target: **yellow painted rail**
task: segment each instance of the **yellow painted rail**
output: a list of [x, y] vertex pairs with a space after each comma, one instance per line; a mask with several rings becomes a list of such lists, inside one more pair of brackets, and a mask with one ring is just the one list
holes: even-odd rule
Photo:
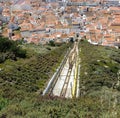
[[[77, 85], [78, 73], [78, 66], [79, 64], [78, 57], [79, 59], [77, 51], [76, 52], [77, 54], [75, 66], [74, 79], [72, 90], [72, 98], [75, 98], [76, 97]], [[77, 45], [76, 48], [78, 48]]]

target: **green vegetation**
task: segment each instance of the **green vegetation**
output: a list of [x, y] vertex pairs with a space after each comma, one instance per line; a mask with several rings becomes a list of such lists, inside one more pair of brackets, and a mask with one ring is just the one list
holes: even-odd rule
[[4, 62], [7, 58], [8, 59], [17, 60], [18, 56], [20, 58], [25, 58], [26, 56], [26, 51], [20, 48], [17, 42], [12, 41], [7, 38], [1, 37], [0, 38], [0, 63]]
[[[120, 117], [120, 99], [120, 89], [119, 79], [120, 75], [118, 73], [120, 70], [120, 50], [115, 48], [99, 46], [95, 46], [91, 44], [90, 44], [86, 41], [81, 41], [79, 45], [80, 51], [81, 64], [80, 73], [80, 94], [81, 98], [85, 97], [95, 99], [94, 104], [94, 105], [91, 105], [90, 108], [93, 106], [97, 104], [97, 107], [100, 106], [100, 110], [96, 110], [97, 116], [94, 115], [95, 118], [98, 117], [103, 118], [116, 118]], [[98, 101], [96, 102], [100, 101], [100, 104], [95, 102]], [[98, 111], [101, 110], [100, 112]]]
[[[34, 96], [35, 98], [41, 94], [44, 88], [48, 81], [51, 77], [60, 63], [64, 56], [67, 50], [71, 44], [64, 44], [58, 47], [57, 46], [53, 47], [49, 46], [44, 46], [32, 44], [27, 44], [16, 42], [11, 41], [6, 38], [1, 38], [0, 41], [1, 42], [0, 46], [1, 50], [0, 51], [4, 54], [8, 53], [12, 54], [11, 53], [15, 54], [16, 60], [15, 60], [11, 58], [7, 58], [4, 60], [4, 64], [2, 61], [0, 64], [0, 113], [3, 113], [4, 108], [8, 108], [13, 106], [13, 111], [17, 109], [18, 108], [13, 105], [15, 101], [15, 103], [24, 102], [25, 99], [30, 99]], [[25, 51], [26, 57], [23, 58], [22, 51]]]
[[45, 96], [41, 96], [42, 91], [55, 70], [62, 60], [65, 53], [69, 46], [69, 44], [64, 44], [58, 47], [44, 46], [44, 47], [39, 45], [29, 44], [20, 45], [26, 52], [27, 58], [20, 58], [16, 61], [8, 59], [3, 63], [0, 64], [0, 118], [120, 118], [120, 98], [119, 85], [116, 85], [118, 77], [117, 73], [120, 69], [120, 65], [119, 61], [120, 57], [120, 50], [114, 49], [114, 48], [98, 46], [94, 46], [84, 41], [81, 41], [79, 47], [81, 48], [80, 55], [81, 60], [80, 91], [80, 97], [76, 99], [63, 99], [55, 97]]
[[51, 46], [55, 46], [55, 44], [53, 40], [52, 40], [50, 41], [49, 42], [50, 47]]
[[120, 85], [117, 85], [118, 79], [118, 74], [117, 74], [120, 69], [120, 62], [119, 64], [120, 58], [120, 50], [114, 48], [98, 46], [94, 46], [88, 43], [89, 42], [82, 41], [80, 44], [81, 50], [80, 54], [81, 60], [81, 74], [80, 76], [82, 83], [81, 83], [84, 89], [85, 90], [83, 90], [85, 94], [90, 95], [95, 94], [93, 95], [98, 95], [97, 92], [103, 90], [101, 89], [105, 87], [109, 88], [112, 88], [119, 91]]
[[[76, 99], [72, 100], [68, 99], [68, 100], [65, 99], [63, 103], [63, 100], [56, 98], [50, 98], [46, 97], [42, 98], [43, 97], [38, 97], [34, 96], [34, 98], [32, 97], [23, 101], [19, 102], [20, 103], [15, 102], [7, 106], [8, 108], [2, 110], [2, 115], [0, 116], [5, 116], [9, 118], [10, 117], [15, 118], [19, 117], [24, 118], [59, 118], [94, 118], [94, 117], [96, 118], [103, 115], [103, 116], [109, 114], [109, 109], [107, 108], [103, 109], [101, 108], [101, 104], [99, 99], [90, 98]], [[105, 111], [107, 113], [104, 115], [104, 114]], [[106, 104], [105, 102], [104, 104]]]

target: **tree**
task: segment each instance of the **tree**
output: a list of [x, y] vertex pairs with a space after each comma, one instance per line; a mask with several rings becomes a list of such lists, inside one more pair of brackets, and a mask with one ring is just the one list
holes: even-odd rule
[[20, 47], [18, 45], [20, 44], [16, 41], [14, 41], [7, 39], [9, 38], [0, 37], [0, 62], [4, 62], [7, 58], [8, 59], [16, 60], [17, 57], [24, 58], [26, 57], [26, 50], [24, 50]]
[[49, 43], [50, 46], [55, 46], [55, 44], [53, 40], [50, 40]]

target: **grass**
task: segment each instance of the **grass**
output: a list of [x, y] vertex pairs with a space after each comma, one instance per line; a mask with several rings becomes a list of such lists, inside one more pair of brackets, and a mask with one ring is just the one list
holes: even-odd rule
[[[108, 115], [109, 118], [113, 115], [111, 114], [115, 112], [114, 111], [112, 107], [112, 102], [110, 103], [110, 107], [108, 107], [108, 101], [104, 99], [102, 104], [101, 101], [99, 98], [86, 97], [77, 99], [69, 100], [71, 99], [64, 99], [54, 98], [44, 97], [32, 96], [31, 98], [27, 98], [24, 100], [19, 102], [10, 103], [7, 107], [7, 108], [2, 110], [2, 116], [17, 118], [17, 117], [24, 118], [29, 118], [33, 117], [37, 118], [41, 117], [42, 118], [93, 118], [93, 117], [97, 118], [101, 118], [104, 116]], [[119, 115], [120, 108], [117, 104], [116, 108], [118, 108], [117, 111], [117, 116], [119, 117], [120, 113]]]
[[[84, 86], [85, 86], [85, 91], [87, 95], [90, 94], [92, 93], [90, 92], [101, 90], [103, 86], [105, 86], [109, 88], [111, 88], [116, 85], [116, 84], [118, 80], [118, 76], [117, 74], [120, 69], [120, 64], [117, 59], [120, 58], [120, 50], [118, 49], [108, 47], [96, 46], [92, 45], [87, 42], [84, 41], [80, 43], [81, 50], [80, 54], [81, 62], [81, 73], [80, 77], [82, 81]], [[119, 88], [120, 84], [118, 87]], [[89, 53], [88, 51], [89, 49]], [[97, 92], [96, 93], [97, 95]]]
[[[52, 50], [56, 49], [58, 47], [52, 47], [48, 45], [45, 45], [43, 46], [39, 44], [40, 45], [30, 44], [27, 44], [23, 45], [23, 48], [29, 50], [29, 51], [33, 51], [35, 53], [44, 54], [42, 53], [47, 53]], [[46, 49], [49, 47], [51, 50]]]

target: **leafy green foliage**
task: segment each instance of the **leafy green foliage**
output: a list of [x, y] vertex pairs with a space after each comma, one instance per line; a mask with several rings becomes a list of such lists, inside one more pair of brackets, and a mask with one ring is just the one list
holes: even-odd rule
[[55, 46], [55, 44], [53, 40], [52, 40], [50, 41], [49, 42], [50, 47], [51, 46]]
[[0, 37], [0, 63], [4, 62], [6, 59], [9, 59], [16, 60], [18, 56], [20, 58], [25, 58], [26, 56], [26, 51], [22, 49], [18, 46], [18, 43], [8, 39], [9, 38]]
[[0, 98], [0, 110], [1, 110], [6, 106], [8, 105], [8, 100], [1, 97]]

